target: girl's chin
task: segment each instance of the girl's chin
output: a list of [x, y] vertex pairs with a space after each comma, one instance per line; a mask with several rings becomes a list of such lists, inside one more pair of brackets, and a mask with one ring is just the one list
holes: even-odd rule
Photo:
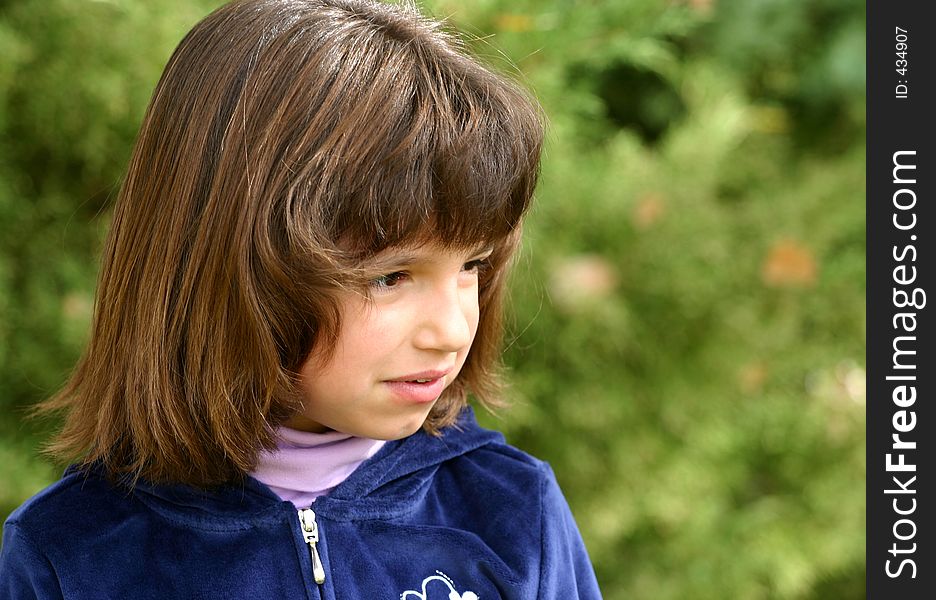
[[422, 415], [421, 417], [394, 424], [393, 429], [383, 429], [376, 431], [365, 437], [387, 441], [392, 441], [405, 438], [415, 433], [421, 429], [425, 421], [427, 415]]
[[301, 414], [294, 415], [282, 424], [286, 427], [295, 430], [313, 433], [321, 433], [338, 432], [358, 437], [387, 441], [399, 440], [407, 437], [420, 430], [425, 422], [428, 415], [435, 402], [431, 402], [418, 406], [419, 410], [404, 411], [408, 414], [398, 414], [391, 416], [361, 418], [358, 423], [338, 423], [324, 424]]

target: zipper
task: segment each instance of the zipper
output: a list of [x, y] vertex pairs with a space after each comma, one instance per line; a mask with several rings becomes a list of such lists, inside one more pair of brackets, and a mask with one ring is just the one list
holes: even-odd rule
[[312, 509], [303, 509], [298, 511], [300, 526], [305, 542], [309, 545], [314, 581], [318, 584], [323, 584], [325, 581], [325, 570], [318, 551], [317, 544], [319, 540], [319, 536], [318, 525], [316, 521], [316, 515]]

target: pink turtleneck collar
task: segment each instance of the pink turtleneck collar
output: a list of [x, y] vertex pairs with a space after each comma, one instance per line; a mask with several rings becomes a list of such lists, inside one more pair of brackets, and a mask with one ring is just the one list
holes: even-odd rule
[[313, 433], [282, 427], [277, 430], [277, 448], [271, 452], [264, 451], [260, 453], [257, 465], [251, 475], [266, 485], [283, 500], [289, 501], [300, 508], [308, 508], [317, 496], [325, 495], [345, 479], [365, 460], [377, 452], [384, 445], [384, 441], [362, 438], [339, 432]]

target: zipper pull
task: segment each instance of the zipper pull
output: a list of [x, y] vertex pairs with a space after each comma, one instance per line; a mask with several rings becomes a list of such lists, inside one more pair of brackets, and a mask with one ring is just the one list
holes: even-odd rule
[[299, 520], [304, 539], [309, 546], [310, 550], [314, 580], [318, 584], [323, 584], [325, 580], [325, 571], [318, 552], [317, 544], [319, 537], [318, 527], [314, 511], [310, 509], [304, 509], [298, 511]]

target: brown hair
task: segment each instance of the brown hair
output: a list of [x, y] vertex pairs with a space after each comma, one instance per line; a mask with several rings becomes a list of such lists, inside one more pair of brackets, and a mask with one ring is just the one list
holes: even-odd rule
[[360, 0], [242, 0], [223, 6], [195, 26], [174, 52], [151, 99], [117, 202], [103, 259], [91, 339], [68, 384], [39, 410], [67, 412], [64, 427], [49, 449], [54, 455], [86, 465], [99, 461], [112, 476], [208, 486], [236, 479], [253, 467], [258, 449], [273, 445], [273, 428], [298, 410], [297, 373], [314, 345], [332, 346], [340, 330], [335, 291], [361, 282], [360, 261], [386, 248], [421, 240], [462, 248], [488, 242], [496, 249], [480, 286], [480, 325], [464, 369], [432, 410], [424, 428], [433, 433], [454, 422], [470, 390], [483, 405], [496, 404], [505, 269], [518, 244], [520, 225], [536, 184], [543, 124], [537, 105], [518, 86], [470, 58], [458, 39], [408, 5], [388, 5]]

